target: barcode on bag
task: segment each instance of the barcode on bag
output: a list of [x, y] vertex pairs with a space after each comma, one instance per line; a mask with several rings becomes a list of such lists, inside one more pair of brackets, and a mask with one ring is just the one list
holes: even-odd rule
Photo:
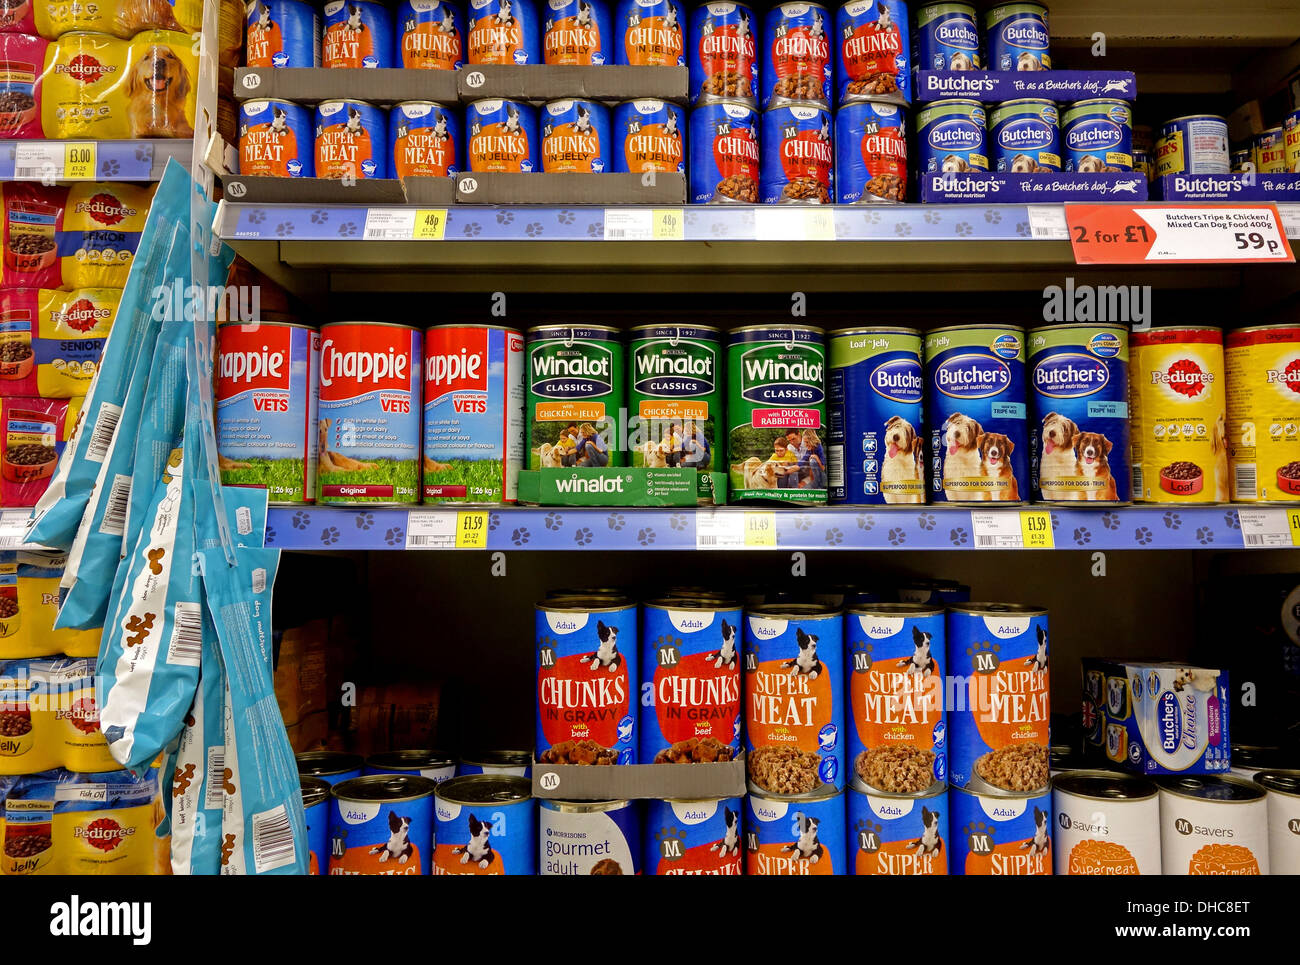
[[121, 408], [104, 401], [98, 409], [94, 426], [86, 448], [86, 458], [93, 462], [102, 463], [108, 454], [121, 414]]
[[296, 863], [296, 854], [291, 824], [285, 805], [280, 805], [271, 810], [253, 814], [252, 819], [252, 832], [255, 872], [260, 874]]
[[267, 569], [258, 567], [253, 570], [251, 576], [251, 586], [253, 594], [260, 594], [266, 591], [267, 579]]
[[1256, 464], [1252, 463], [1244, 463], [1240, 464], [1234, 463], [1234, 498], [1241, 500], [1254, 500], [1258, 498]]
[[1145, 497], [1143, 469], [1140, 465], [1134, 465], [1131, 472], [1132, 484], [1132, 498], [1139, 499]]
[[221, 810], [224, 803], [224, 783], [225, 754], [223, 746], [210, 746], [208, 750], [206, 774], [206, 782], [203, 807], [206, 810]]
[[124, 533], [131, 490], [132, 477], [124, 474], [116, 474], [113, 479], [99, 530], [102, 534], [120, 536]]
[[845, 470], [844, 446], [830, 446], [828, 454], [829, 459], [828, 472], [829, 487], [833, 489], [843, 488], [845, 484], [844, 474]]
[[201, 663], [202, 635], [201, 604], [191, 602], [179, 602], [175, 604], [173, 630], [166, 659], [167, 663], [198, 667]]

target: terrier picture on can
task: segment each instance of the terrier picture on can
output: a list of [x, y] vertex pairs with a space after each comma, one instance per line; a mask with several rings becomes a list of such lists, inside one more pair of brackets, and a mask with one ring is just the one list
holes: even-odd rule
[[617, 648], [618, 628], [607, 625], [598, 620], [597, 635], [600, 642], [597, 652], [583, 657], [583, 662], [589, 662], [591, 670], [597, 670], [603, 667], [612, 673], [616, 671], [623, 658]]
[[788, 668], [790, 676], [807, 676], [809, 680], [815, 679], [823, 672], [823, 666], [817, 655], [817, 648], [818, 636], [808, 634], [801, 628], [796, 628], [796, 638], [800, 653], [796, 657], [781, 663], [781, 668]]
[[492, 823], [480, 821], [472, 812], [468, 817], [470, 837], [466, 845], [453, 847], [452, 854], [459, 855], [461, 864], [475, 863], [481, 869], [486, 869], [490, 866], [493, 856], [493, 849], [489, 841], [492, 830]]
[[735, 644], [737, 627], [731, 625], [723, 618], [722, 625], [722, 645], [718, 651], [706, 654], [705, 662], [713, 665], [715, 669], [723, 667], [735, 668], [737, 655]]
[[373, 847], [369, 851], [369, 855], [378, 855], [381, 863], [386, 862], [391, 858], [396, 859], [399, 864], [405, 864], [414, 852], [414, 847], [409, 840], [411, 819], [390, 811], [388, 818], [390, 837], [386, 843]]
[[716, 852], [719, 858], [738, 854], [740, 849], [739, 840], [739, 814], [728, 807], [724, 807], [724, 817], [726, 828], [723, 839], [714, 843], [710, 847], [710, 852]]

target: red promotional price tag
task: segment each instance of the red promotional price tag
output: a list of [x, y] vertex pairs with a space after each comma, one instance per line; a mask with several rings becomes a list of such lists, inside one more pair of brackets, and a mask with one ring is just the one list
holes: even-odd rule
[[1295, 261], [1275, 205], [1147, 204], [1123, 205], [1066, 203], [1065, 214], [1077, 264], [1188, 263], [1274, 263]]

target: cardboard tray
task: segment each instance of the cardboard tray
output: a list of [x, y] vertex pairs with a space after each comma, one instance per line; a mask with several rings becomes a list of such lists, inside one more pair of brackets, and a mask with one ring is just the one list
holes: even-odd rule
[[684, 205], [686, 200], [686, 176], [677, 172], [656, 174], [651, 185], [643, 183], [644, 175], [636, 173], [570, 173], [554, 174], [540, 173], [497, 172], [493, 173], [463, 173], [456, 180], [456, 199], [458, 203], [509, 205], [522, 204], [556, 205]]
[[396, 69], [256, 68], [238, 68], [235, 72], [234, 95], [238, 100], [274, 98], [312, 104], [327, 100], [347, 98], [383, 105], [412, 100], [426, 100], [449, 104], [458, 104], [457, 72], [441, 70]]
[[506, 98], [538, 103], [558, 99], [575, 98], [619, 102], [637, 98], [655, 98], [685, 103], [688, 96], [688, 69], [682, 67], [610, 66], [479, 65], [466, 67], [456, 72], [460, 99], [466, 103], [480, 99]]
[[532, 767], [533, 796], [538, 799], [593, 801], [641, 799], [699, 800], [738, 797], [746, 794], [746, 773], [744, 752], [731, 762], [712, 764], [650, 764], [615, 766], [556, 765], [534, 763]]
[[362, 179], [348, 185], [337, 179], [223, 175], [221, 179], [226, 197], [233, 201], [253, 204], [276, 203], [321, 204], [390, 205], [416, 204], [443, 207], [455, 201], [455, 185], [452, 178], [409, 178], [404, 181], [392, 179]]

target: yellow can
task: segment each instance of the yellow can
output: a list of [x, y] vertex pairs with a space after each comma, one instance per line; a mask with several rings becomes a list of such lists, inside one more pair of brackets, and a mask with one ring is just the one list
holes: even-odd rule
[[1221, 329], [1205, 326], [1181, 326], [1133, 333], [1130, 343], [1130, 404], [1134, 500], [1158, 503], [1208, 503], [1229, 501], [1230, 468], [1227, 448], [1223, 338]]
[[1281, 324], [1246, 328], [1230, 333], [1226, 339], [1225, 360], [1227, 379], [1227, 420], [1229, 451], [1233, 469], [1233, 500], [1245, 502], [1300, 502], [1300, 325]]
[[1293, 173], [1300, 173], [1300, 110], [1296, 110], [1287, 116], [1284, 122], [1284, 147], [1287, 171]]
[[1257, 174], [1281, 174], [1287, 171], [1286, 160], [1285, 137], [1283, 128], [1279, 126], [1254, 135], [1252, 152]]

